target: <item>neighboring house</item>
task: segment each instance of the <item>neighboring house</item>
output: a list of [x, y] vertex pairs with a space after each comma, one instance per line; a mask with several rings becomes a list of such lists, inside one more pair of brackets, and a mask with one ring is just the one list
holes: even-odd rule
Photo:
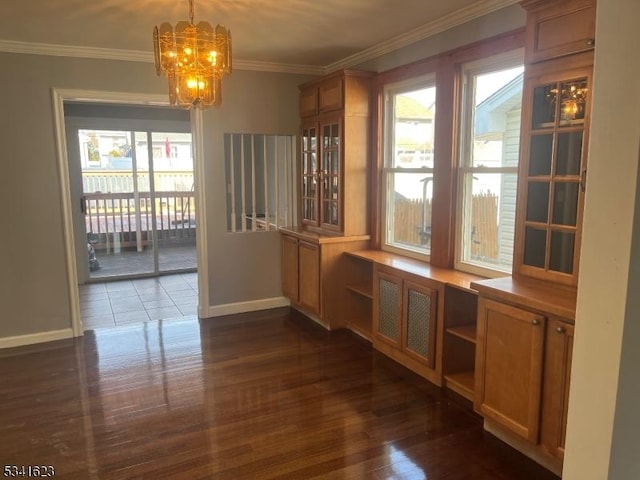
[[[475, 160], [488, 166], [512, 167], [518, 165], [522, 90], [523, 74], [520, 74], [505, 86], [483, 101], [477, 106], [474, 125], [476, 144], [474, 149], [476, 153]], [[487, 190], [493, 188], [492, 192], [499, 192], [501, 201], [498, 206], [498, 236], [499, 240], [498, 263], [502, 265], [510, 264], [514, 246], [517, 184], [517, 177], [502, 175], [500, 185], [487, 186]], [[487, 155], [479, 159], [477, 153], [487, 151]]]

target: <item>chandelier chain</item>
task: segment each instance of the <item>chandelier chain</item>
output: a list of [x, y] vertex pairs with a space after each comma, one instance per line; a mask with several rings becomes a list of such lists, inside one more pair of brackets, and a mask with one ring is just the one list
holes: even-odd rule
[[194, 0], [189, 0], [189, 13], [190, 23], [193, 24], [194, 14]]

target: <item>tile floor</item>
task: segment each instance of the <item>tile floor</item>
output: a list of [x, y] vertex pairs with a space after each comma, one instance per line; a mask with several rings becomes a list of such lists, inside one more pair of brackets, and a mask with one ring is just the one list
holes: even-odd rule
[[197, 280], [197, 273], [186, 273], [150, 278], [118, 281], [83, 285], [79, 286], [81, 314], [85, 330], [92, 330], [97, 328], [136, 323], [152, 320], [161, 320], [193, 318], [197, 318], [198, 291]]

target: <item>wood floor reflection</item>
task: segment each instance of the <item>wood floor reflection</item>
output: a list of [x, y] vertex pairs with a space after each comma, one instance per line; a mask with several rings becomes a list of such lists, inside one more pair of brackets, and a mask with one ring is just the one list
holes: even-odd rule
[[368, 344], [348, 332], [325, 332], [307, 319], [286, 308], [199, 321], [155, 322], [87, 332], [84, 338], [1, 352], [0, 357], [0, 455], [3, 465], [52, 465], [58, 478], [81, 479], [268, 479], [272, 478], [478, 480], [547, 480], [558, 478], [482, 431], [480, 419], [432, 386], [373, 351]]

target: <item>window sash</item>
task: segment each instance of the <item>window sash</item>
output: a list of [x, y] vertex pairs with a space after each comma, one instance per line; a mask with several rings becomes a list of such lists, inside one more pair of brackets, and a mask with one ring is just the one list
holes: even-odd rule
[[[518, 50], [494, 57], [477, 61], [463, 66], [461, 76], [462, 92], [460, 110], [461, 126], [458, 140], [459, 144], [458, 179], [456, 240], [454, 265], [456, 269], [491, 277], [503, 275], [511, 272], [513, 259], [513, 248], [511, 248], [511, 262], [508, 266], [503, 262], [505, 249], [513, 239], [501, 232], [512, 230], [511, 225], [502, 224], [505, 217], [515, 216], [515, 214], [505, 212], [516, 209], [511, 203], [516, 201], [503, 189], [506, 182], [517, 181], [518, 165], [484, 166], [476, 159], [474, 160], [476, 136], [475, 129], [477, 107], [476, 102], [476, 77], [513, 68], [523, 65], [522, 51]], [[489, 174], [499, 178], [499, 189], [493, 193], [496, 197], [497, 242], [495, 252], [490, 248], [491, 242], [487, 245], [488, 250], [495, 254], [496, 258], [486, 257], [471, 258], [474, 247], [471, 243], [474, 237], [472, 216], [478, 216], [478, 212], [473, 210], [483, 199], [476, 199], [479, 203], [474, 203], [473, 195], [474, 177], [479, 176], [487, 179]], [[503, 163], [506, 157], [501, 157]]]
[[[431, 176], [433, 179], [434, 167], [404, 167], [396, 165], [396, 98], [400, 95], [425, 89], [436, 88], [435, 74], [431, 73], [388, 85], [384, 89], [383, 134], [383, 149], [382, 184], [383, 192], [381, 199], [382, 204], [381, 233], [381, 249], [395, 252], [425, 260], [430, 258], [430, 245], [422, 249], [421, 245], [398, 242], [394, 230], [395, 223], [396, 195], [394, 179], [397, 174], [407, 174]], [[436, 117], [435, 111], [430, 128], [435, 129]], [[432, 163], [435, 149], [432, 143], [431, 153]], [[419, 233], [421, 240], [425, 232], [423, 231]], [[424, 231], [427, 225], [421, 225]]]

